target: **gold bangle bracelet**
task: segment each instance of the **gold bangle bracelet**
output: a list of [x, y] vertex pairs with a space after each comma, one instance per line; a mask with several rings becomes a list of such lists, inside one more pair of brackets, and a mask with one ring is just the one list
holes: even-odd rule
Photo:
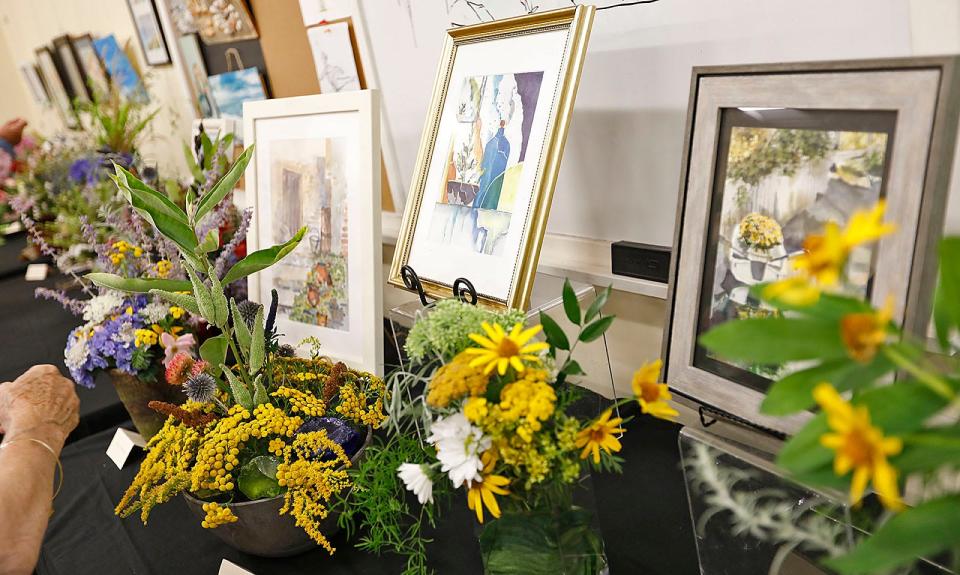
[[59, 480], [52, 499], [56, 498], [61, 490], [63, 483], [63, 468], [59, 457], [53, 448], [45, 442], [39, 439], [28, 437], [24, 438], [15, 438], [0, 444], [0, 450], [18, 442], [29, 441], [40, 445], [46, 449], [54, 458], [56, 462]]

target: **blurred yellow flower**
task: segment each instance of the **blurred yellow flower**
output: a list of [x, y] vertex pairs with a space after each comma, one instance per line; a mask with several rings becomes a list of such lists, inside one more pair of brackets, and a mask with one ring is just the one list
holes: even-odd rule
[[540, 359], [534, 354], [550, 347], [544, 342], [527, 343], [543, 328], [539, 324], [524, 331], [522, 323], [517, 323], [508, 334], [499, 324], [490, 324], [484, 321], [481, 325], [487, 336], [471, 333], [468, 337], [482, 347], [466, 349], [464, 353], [477, 356], [468, 364], [472, 367], [484, 366], [484, 373], [489, 373], [496, 369], [500, 375], [506, 374], [507, 369], [511, 366], [518, 372], [523, 372], [525, 368], [524, 361], [539, 363]]
[[484, 465], [481, 475], [482, 479], [471, 483], [468, 493], [468, 508], [475, 511], [478, 521], [482, 524], [484, 520], [482, 507], [486, 506], [493, 518], [499, 518], [501, 514], [500, 507], [494, 495], [509, 495], [509, 491], [505, 487], [511, 482], [507, 477], [491, 474], [496, 463], [496, 459], [488, 449], [481, 457]]
[[851, 216], [843, 233], [843, 241], [848, 250], [859, 245], [875, 241], [886, 235], [895, 231], [895, 225], [888, 223], [884, 223], [885, 202], [881, 199], [870, 211], [857, 211]]
[[181, 307], [177, 306], [173, 306], [169, 308], [170, 315], [175, 319], [179, 319], [185, 314], [185, 309]]
[[886, 341], [888, 334], [887, 330], [892, 316], [893, 308], [893, 298], [888, 298], [883, 308], [879, 310], [861, 313], [853, 313], [844, 315], [840, 321], [841, 336], [849, 356], [858, 362], [867, 363], [872, 360], [876, 354], [878, 347]]
[[663, 362], [659, 359], [651, 363], [647, 363], [642, 366], [634, 373], [632, 381], [632, 389], [640, 405], [642, 413], [651, 415], [661, 419], [672, 420], [680, 414], [667, 402], [673, 399], [667, 384], [658, 382]]
[[899, 454], [902, 449], [902, 441], [895, 437], [885, 437], [880, 429], [872, 425], [868, 409], [864, 406], [854, 406], [842, 398], [830, 383], [821, 383], [813, 391], [814, 398], [826, 414], [829, 427], [833, 433], [824, 434], [820, 439], [821, 445], [835, 451], [834, 471], [837, 476], [844, 476], [853, 469], [850, 494], [851, 502], [857, 504], [862, 498], [868, 483], [872, 481], [874, 489], [885, 507], [892, 510], [900, 510], [904, 507], [899, 494], [896, 469], [887, 461], [887, 456]]
[[833, 221], [826, 224], [822, 234], [809, 234], [804, 240], [803, 245], [804, 253], [796, 256], [791, 260], [794, 269], [823, 286], [831, 286], [836, 284], [840, 276], [850, 250], [844, 240], [842, 229]]
[[592, 453], [594, 463], [600, 463], [600, 449], [610, 453], [621, 451], [621, 445], [616, 435], [626, 431], [619, 426], [623, 420], [619, 417], [611, 419], [612, 409], [607, 409], [603, 414], [578, 433], [575, 446], [582, 449], [580, 458], [585, 459]]
[[782, 303], [787, 305], [800, 307], [812, 305], [818, 301], [820, 296], [820, 289], [815, 285], [810, 283], [804, 276], [792, 276], [785, 279], [767, 285], [763, 288], [762, 297], [767, 300]]
[[166, 278], [172, 269], [173, 266], [171, 261], [164, 259], [160, 259], [155, 265], [156, 273], [158, 277], [162, 278]]

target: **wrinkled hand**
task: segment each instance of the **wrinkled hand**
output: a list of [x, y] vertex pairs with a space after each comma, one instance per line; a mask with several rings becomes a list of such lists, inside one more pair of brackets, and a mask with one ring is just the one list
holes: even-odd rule
[[15, 146], [21, 142], [23, 132], [27, 124], [27, 121], [21, 118], [15, 118], [17, 119], [10, 120], [0, 126], [0, 139], [5, 140], [14, 146]]
[[51, 365], [39, 365], [33, 367], [14, 381], [0, 384], [0, 432], [4, 432], [8, 441], [18, 436], [33, 437], [51, 443], [54, 449], [60, 449], [68, 434], [79, 424], [79, 400], [75, 391], [73, 382], [62, 376], [58, 369]]

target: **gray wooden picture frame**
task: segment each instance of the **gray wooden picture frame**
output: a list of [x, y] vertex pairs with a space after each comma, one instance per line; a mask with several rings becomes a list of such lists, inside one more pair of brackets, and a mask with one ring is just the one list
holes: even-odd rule
[[662, 349], [665, 379], [678, 394], [769, 428], [789, 434], [797, 431], [810, 414], [777, 419], [759, 413], [764, 393], [694, 366], [699, 305], [703, 281], [705, 245], [716, 169], [722, 109], [736, 107], [823, 110], [894, 110], [897, 114], [892, 153], [886, 160], [887, 219], [897, 224], [897, 233], [882, 239], [876, 252], [871, 301], [880, 305], [889, 294], [895, 301], [894, 321], [901, 323], [907, 332], [923, 335], [929, 321], [933, 284], [937, 273], [936, 250], [943, 226], [960, 109], [960, 57], [925, 57], [917, 58], [779, 64], [697, 67], [693, 69], [688, 107], [672, 261]]

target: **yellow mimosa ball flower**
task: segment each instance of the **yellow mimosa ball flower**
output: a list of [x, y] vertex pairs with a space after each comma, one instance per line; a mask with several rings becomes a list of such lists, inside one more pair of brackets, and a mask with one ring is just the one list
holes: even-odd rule
[[173, 265], [171, 261], [165, 259], [160, 259], [155, 265], [156, 275], [161, 278], [166, 278], [172, 270]]
[[224, 524], [236, 522], [238, 519], [229, 507], [224, 507], [219, 504], [214, 502], [202, 504], [202, 508], [206, 515], [204, 519], [201, 523], [202, 527], [206, 529], [212, 529]]
[[834, 471], [837, 476], [845, 476], [853, 469], [850, 492], [850, 500], [854, 505], [860, 502], [867, 486], [870, 481], [885, 508], [898, 511], [904, 508], [899, 493], [897, 470], [888, 462], [887, 457], [901, 452], [903, 446], [901, 438], [885, 437], [880, 429], [872, 425], [869, 412], [866, 406], [854, 406], [842, 398], [833, 386], [823, 382], [814, 389], [814, 398], [826, 414], [828, 426], [832, 432], [823, 435], [820, 439], [821, 445], [835, 451]]

